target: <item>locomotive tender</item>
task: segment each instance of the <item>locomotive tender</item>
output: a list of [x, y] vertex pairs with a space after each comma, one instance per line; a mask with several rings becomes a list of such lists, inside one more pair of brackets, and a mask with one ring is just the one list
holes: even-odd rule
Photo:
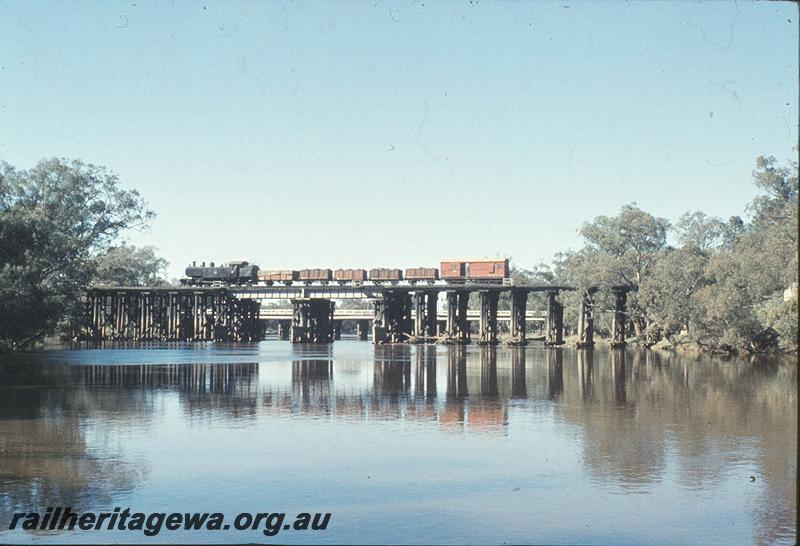
[[338, 269], [334, 272], [330, 269], [276, 270], [260, 270], [258, 266], [244, 261], [229, 262], [225, 265], [217, 266], [212, 261], [207, 267], [204, 261], [200, 267], [195, 262], [185, 270], [186, 278], [180, 280], [182, 284], [195, 286], [204, 285], [252, 285], [262, 283], [268, 286], [281, 283], [287, 286], [297, 282], [308, 285], [314, 283], [327, 284], [332, 281], [342, 285], [350, 283], [359, 285], [367, 281], [377, 284], [387, 283], [396, 284], [404, 280], [412, 284], [421, 283], [432, 284], [440, 279], [449, 284], [463, 284], [467, 282], [488, 283], [506, 283], [510, 276], [509, 259], [472, 259], [470, 260], [442, 260], [439, 268], [410, 268], [405, 270], [386, 268], [373, 268], [368, 272], [364, 269]]

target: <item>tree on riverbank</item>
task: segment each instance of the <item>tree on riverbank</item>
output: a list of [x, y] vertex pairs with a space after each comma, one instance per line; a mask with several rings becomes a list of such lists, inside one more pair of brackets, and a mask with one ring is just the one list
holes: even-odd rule
[[95, 274], [92, 284], [110, 286], [163, 286], [169, 283], [165, 280], [167, 261], [156, 254], [156, 249], [151, 246], [139, 248], [126, 244], [122, 244], [108, 249], [95, 263]]
[[83, 289], [96, 279], [114, 275], [109, 266], [120, 253], [113, 248], [123, 231], [145, 227], [154, 216], [136, 191], [121, 188], [117, 176], [102, 167], [75, 160], [51, 159], [39, 162], [32, 170], [20, 170], [0, 161], [0, 344], [23, 346], [62, 329], [67, 329], [81, 314], [81, 296]]
[[[631, 205], [624, 206], [618, 215], [611, 218], [601, 216], [583, 226], [584, 248], [558, 255], [553, 268], [558, 280], [576, 286], [623, 284], [639, 288], [629, 298], [629, 318], [636, 335], [647, 346], [661, 339], [690, 340], [710, 349], [758, 351], [777, 348], [797, 350], [798, 214], [798, 167], [795, 161], [781, 167], [773, 157], [758, 157], [753, 175], [756, 186], [764, 193], [748, 205], [749, 223], [736, 216], [726, 221], [697, 212], [685, 213], [674, 226]], [[568, 307], [576, 307], [578, 293], [563, 295]], [[667, 245], [667, 235], [671, 231], [677, 236], [678, 246]], [[598, 309], [609, 308], [601, 293], [597, 302]], [[577, 320], [565, 315], [565, 321]]]

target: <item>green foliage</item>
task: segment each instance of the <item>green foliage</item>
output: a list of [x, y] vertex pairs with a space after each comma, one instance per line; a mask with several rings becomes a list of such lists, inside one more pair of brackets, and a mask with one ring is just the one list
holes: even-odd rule
[[95, 273], [93, 281], [94, 285], [117, 286], [160, 286], [168, 284], [164, 277], [167, 264], [166, 260], [157, 256], [154, 247], [150, 246], [139, 248], [123, 244], [123, 245], [110, 248], [106, 253], [98, 257], [95, 266]]
[[795, 349], [797, 345], [796, 316], [792, 333], [790, 320], [786, 318], [787, 306], [777, 303], [786, 289], [797, 283], [797, 255], [798, 183], [796, 162], [778, 169], [775, 159], [759, 157], [753, 174], [757, 186], [767, 193], [756, 198], [748, 208], [753, 218], [732, 244], [712, 257], [705, 272], [709, 282], [699, 295], [705, 317], [703, 332], [710, 344], [733, 349], [762, 350], [780, 346], [786, 349]]
[[796, 349], [798, 342], [798, 299], [796, 289], [793, 295], [785, 299], [783, 294], [775, 294], [767, 301], [757, 308], [756, 313], [761, 323], [776, 333], [780, 348], [786, 350]]
[[[576, 309], [582, 291], [589, 286], [608, 287], [618, 285], [640, 287], [649, 276], [660, 253], [666, 246], [666, 237], [671, 224], [665, 219], [656, 217], [631, 204], [623, 206], [619, 214], [613, 217], [600, 216], [582, 227], [581, 232], [585, 241], [585, 248], [557, 255], [555, 265], [556, 277], [579, 289], [577, 294], [565, 294], [562, 299], [566, 309]], [[648, 325], [648, 318], [636, 292], [632, 292], [628, 299], [628, 313], [637, 335], [642, 335]], [[608, 309], [611, 303], [606, 292], [599, 294], [595, 303], [598, 309]], [[565, 314], [565, 324], [577, 323], [577, 314], [568, 310]], [[603, 328], [611, 327], [601, 314], [597, 325]]]
[[594, 261], [596, 266], [608, 281], [616, 284], [639, 285], [653, 263], [657, 255], [666, 245], [666, 238], [670, 223], [665, 219], [655, 217], [636, 207], [635, 203], [623, 206], [621, 212], [615, 217], [598, 216], [593, 222], [585, 224], [581, 230], [586, 246], [586, 257]]
[[[640, 337], [643, 333], [691, 339], [712, 349], [757, 351], [773, 349], [797, 350], [798, 217], [798, 166], [793, 162], [781, 167], [773, 157], [758, 157], [753, 175], [755, 184], [764, 194], [754, 199], [748, 208], [751, 220], [747, 223], [736, 215], [725, 221], [696, 211], [683, 214], [673, 227], [664, 219], [655, 217], [631, 205], [626, 205], [616, 217], [601, 216], [583, 226], [584, 248], [555, 256], [554, 276], [560, 281], [580, 288], [621, 284], [638, 287], [628, 298], [629, 320]], [[580, 291], [562, 296], [566, 309], [577, 308]], [[609, 308], [608, 296], [600, 291], [595, 302], [597, 311]], [[596, 325], [601, 331], [608, 327], [606, 313], [596, 313]], [[667, 232], [674, 231], [679, 248], [667, 247]], [[783, 292], [794, 285], [795, 297], [784, 301]], [[565, 324], [577, 319], [565, 311]]]
[[701, 211], [686, 212], [680, 217], [675, 227], [675, 231], [682, 246], [687, 247], [693, 247], [703, 251], [707, 251], [724, 246], [730, 247], [742, 233], [745, 225], [739, 216], [732, 216], [727, 223], [716, 217], [709, 217]]
[[18, 170], [5, 163], [0, 163], [0, 343], [23, 345], [54, 332], [59, 324], [70, 324], [80, 313], [80, 298], [83, 289], [93, 278], [97, 262], [125, 229], [143, 227], [153, 216], [136, 191], [120, 189], [118, 178], [104, 168], [74, 160], [51, 159], [42, 161], [29, 171]]
[[668, 249], [662, 252], [652, 269], [652, 274], [642, 282], [638, 296], [639, 303], [645, 309], [649, 323], [656, 324], [662, 333], [667, 336], [685, 331], [688, 333], [692, 330], [691, 325], [700, 319], [702, 312], [697, 301], [697, 293], [706, 285], [705, 269], [709, 259], [708, 252], [696, 246], [689, 245], [678, 249]]

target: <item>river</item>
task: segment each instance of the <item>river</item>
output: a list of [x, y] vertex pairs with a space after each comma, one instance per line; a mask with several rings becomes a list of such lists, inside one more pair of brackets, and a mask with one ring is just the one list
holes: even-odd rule
[[[625, 351], [560, 349], [459, 346], [378, 346], [346, 338], [329, 346], [302, 346], [274, 340], [253, 344], [154, 344], [117, 348], [56, 350], [0, 355], [0, 542], [46, 542], [517, 543], [796, 543], [797, 366], [794, 358], [771, 357], [726, 359], [629, 349]], [[134, 530], [61, 531], [8, 529], [13, 514], [61, 506], [102, 512], [120, 507], [142, 512], [222, 512], [227, 522], [240, 512], [331, 513], [326, 530], [285, 530], [270, 538], [258, 530], [163, 531], [152, 537]]]

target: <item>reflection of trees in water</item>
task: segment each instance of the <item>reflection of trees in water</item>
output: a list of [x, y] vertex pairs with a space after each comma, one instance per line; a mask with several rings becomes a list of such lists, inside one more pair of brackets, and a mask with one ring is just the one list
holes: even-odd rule
[[[605, 483], [610, 480], [621, 487], [635, 489], [661, 480], [665, 473], [667, 453], [672, 453], [678, 467], [675, 474], [680, 486], [691, 489], [704, 489], [726, 480], [735, 479], [743, 487], [763, 487], [762, 502], [754, 508], [760, 541], [770, 542], [795, 527], [796, 493], [797, 367], [792, 363], [773, 359], [751, 362], [739, 359], [726, 362], [706, 357], [695, 357], [696, 363], [681, 355], [645, 351], [577, 352], [574, 365], [565, 367], [565, 404], [558, 407], [565, 420], [580, 427], [583, 434], [584, 461], [588, 469]], [[741, 459], [748, 458], [749, 449], [761, 472], [754, 483]]]
[[[134, 487], [146, 469], [136, 461], [127, 460], [119, 453], [112, 424], [147, 428], [152, 420], [157, 418], [154, 391], [178, 391], [183, 406], [189, 416], [210, 412], [230, 418], [246, 413], [255, 413], [258, 364], [236, 364], [44, 366], [28, 362], [0, 366], [0, 385], [5, 385], [0, 396], [0, 504], [4, 511], [43, 509], [54, 504], [88, 508], [112, 503]], [[85, 433], [87, 420], [97, 420], [105, 426], [92, 427], [92, 446], [87, 440]]]
[[87, 417], [97, 417], [103, 413], [82, 388], [71, 388], [73, 378], [69, 367], [44, 367], [26, 363], [21, 366], [0, 364], [0, 493], [0, 510], [8, 514], [15, 511], [44, 510], [47, 506], [68, 505], [78, 509], [113, 503], [114, 499], [132, 489], [139, 480], [142, 468], [120, 457], [113, 443], [105, 442], [101, 449], [88, 445], [84, 425]]
[[[601, 477], [603, 482], [611, 482], [628, 489], [638, 490], [644, 485], [659, 480], [666, 466], [665, 427], [653, 427], [651, 423], [641, 418], [636, 399], [629, 399], [628, 388], [636, 389], [638, 385], [629, 381], [630, 368], [625, 350], [615, 349], [601, 355], [588, 350], [576, 367], [581, 369], [581, 378], [575, 373], [568, 372], [566, 400], [563, 408], [568, 421], [581, 425], [584, 441], [584, 460], [590, 471]], [[572, 396], [583, 401], [576, 406], [569, 403]], [[587, 389], [573, 394], [571, 389]], [[581, 415], [574, 419], [572, 414], [576, 411]]]

